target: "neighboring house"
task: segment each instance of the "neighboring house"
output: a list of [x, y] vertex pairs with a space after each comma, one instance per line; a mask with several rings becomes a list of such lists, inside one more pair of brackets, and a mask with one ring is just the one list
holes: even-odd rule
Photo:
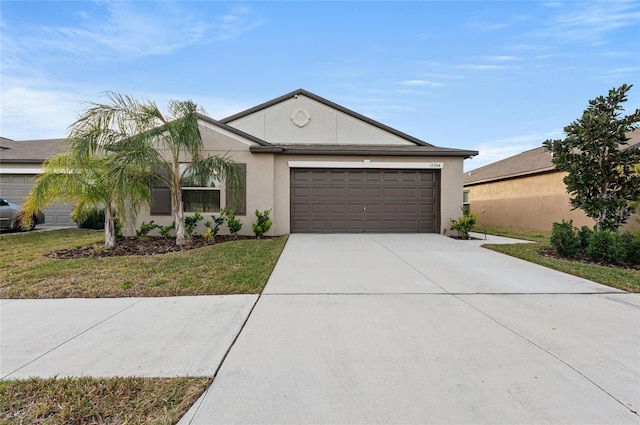
[[[56, 154], [65, 152], [66, 148], [64, 139], [33, 140], [17, 141], [0, 137], [0, 196], [16, 203], [24, 203], [37, 177], [41, 173], [44, 160]], [[69, 216], [73, 205], [53, 203], [44, 211], [47, 224], [66, 225], [72, 223]]]
[[[311, 93], [300, 89], [219, 121], [200, 115], [200, 124], [204, 147], [203, 155], [227, 154], [240, 165], [242, 188], [235, 212], [243, 223], [242, 233], [251, 235], [251, 223], [255, 221], [254, 211], [271, 209], [273, 224], [270, 234], [283, 234], [299, 232], [327, 233], [332, 232], [407, 232], [440, 233], [449, 227], [449, 216], [460, 216], [463, 190], [463, 159], [478, 155], [476, 151], [437, 147], [398, 131]], [[208, 187], [184, 187], [184, 197], [186, 214], [201, 212], [207, 220], [221, 208], [228, 207], [227, 189], [214, 179]], [[150, 210], [140, 215], [139, 222], [153, 220], [159, 224], [169, 224], [171, 220], [171, 198], [167, 188], [157, 187], [153, 189], [154, 201]]]
[[[464, 178], [465, 201], [469, 204], [471, 211], [479, 213], [478, 225], [484, 225], [538, 230], [550, 230], [554, 222], [573, 220], [574, 226], [580, 227], [584, 225], [593, 227], [595, 222], [579, 209], [573, 210], [563, 179], [567, 173], [554, 170], [551, 153], [542, 146], [465, 173]], [[629, 134], [630, 139], [625, 149], [640, 148], [640, 131], [635, 131]], [[629, 230], [635, 223], [633, 216], [622, 230]]]

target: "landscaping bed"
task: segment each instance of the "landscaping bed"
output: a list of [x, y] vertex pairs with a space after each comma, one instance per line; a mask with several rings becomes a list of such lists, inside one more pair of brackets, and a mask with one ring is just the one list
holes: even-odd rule
[[100, 257], [100, 258], [136, 255], [140, 256], [164, 254], [171, 252], [178, 252], [205, 247], [221, 243], [240, 240], [255, 239], [255, 237], [245, 236], [217, 235], [214, 239], [201, 236], [194, 236], [190, 237], [187, 244], [180, 246], [175, 244], [175, 238], [170, 238], [158, 236], [132, 237], [124, 237], [116, 240], [116, 246], [110, 249], [105, 249], [104, 245], [100, 244], [94, 244], [86, 246], [70, 248], [51, 252], [47, 256], [51, 258], [64, 259], [68, 259], [90, 257]]
[[[72, 229], [9, 235], [0, 238], [0, 255], [4, 259], [0, 264], [0, 298], [71, 298], [190, 296], [196, 295], [251, 294], [261, 293], [287, 240], [287, 236], [258, 239], [252, 237], [230, 240], [218, 234], [215, 244], [209, 243], [198, 246], [199, 237], [193, 237], [191, 243], [181, 248], [176, 246], [173, 238], [146, 238], [121, 240], [120, 251], [128, 255], [112, 256], [104, 246], [103, 232]], [[143, 255], [130, 255], [134, 252], [144, 252]]]

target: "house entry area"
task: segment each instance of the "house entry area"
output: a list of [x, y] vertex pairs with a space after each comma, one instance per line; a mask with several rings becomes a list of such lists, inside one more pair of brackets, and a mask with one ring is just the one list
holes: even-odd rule
[[356, 233], [360, 232], [381, 233], [436, 233], [439, 225], [439, 185], [440, 170], [388, 169], [298, 169], [292, 168], [290, 172], [291, 228], [291, 233], [337, 233], [341, 232]]

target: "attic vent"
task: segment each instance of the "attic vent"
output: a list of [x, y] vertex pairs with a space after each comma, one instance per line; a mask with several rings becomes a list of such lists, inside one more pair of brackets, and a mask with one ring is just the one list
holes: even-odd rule
[[291, 116], [291, 120], [295, 125], [299, 127], [303, 127], [308, 124], [311, 118], [311, 117], [308, 111], [302, 108], [297, 108], [299, 109], [295, 110]]

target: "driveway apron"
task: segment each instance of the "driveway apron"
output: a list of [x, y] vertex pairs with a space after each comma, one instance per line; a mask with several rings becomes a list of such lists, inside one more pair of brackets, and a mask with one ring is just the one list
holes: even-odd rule
[[251, 423], [379, 423], [467, 423], [484, 424], [599, 423], [640, 424], [640, 294], [630, 294], [439, 235], [316, 235], [292, 234], [263, 293], [209, 389], [182, 420], [180, 424]]

